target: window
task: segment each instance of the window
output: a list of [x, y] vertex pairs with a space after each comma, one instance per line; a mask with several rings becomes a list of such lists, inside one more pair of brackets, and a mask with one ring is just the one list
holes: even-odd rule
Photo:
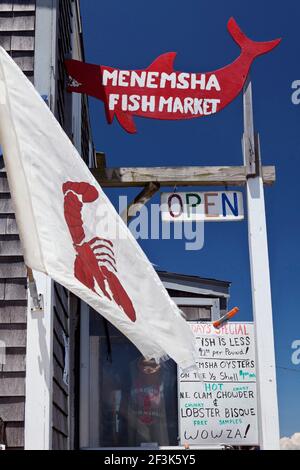
[[198, 306], [185, 306], [179, 305], [179, 307], [189, 321], [194, 321], [198, 320], [205, 321], [211, 321], [212, 316], [211, 312], [211, 308], [207, 306], [200, 307]]
[[176, 364], [171, 360], [159, 366], [153, 362], [146, 362], [132, 343], [99, 315], [92, 311], [90, 317], [90, 433], [93, 447], [136, 447], [150, 442], [162, 445], [176, 445], [178, 432], [177, 425], [177, 391]]
[[[86, 411], [80, 413], [81, 417], [81, 447], [100, 448], [140, 447], [141, 445], [166, 446], [178, 446], [178, 405], [177, 382], [177, 365], [171, 360], [158, 365], [154, 362], [144, 360], [140, 353], [130, 341], [116, 329], [95, 312], [91, 310], [89, 315], [81, 317], [87, 323], [83, 326], [81, 363], [85, 371], [82, 376], [81, 382], [81, 408]], [[188, 321], [209, 321], [215, 317], [219, 301], [214, 299], [176, 298], [177, 303], [186, 316]]]

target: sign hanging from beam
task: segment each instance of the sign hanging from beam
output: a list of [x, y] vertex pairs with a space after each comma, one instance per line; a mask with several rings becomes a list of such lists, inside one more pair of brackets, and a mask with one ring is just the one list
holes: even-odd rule
[[162, 193], [161, 198], [161, 208], [162, 220], [165, 222], [180, 222], [209, 221], [219, 222], [226, 221], [240, 221], [244, 219], [243, 196], [242, 192], [232, 191], [226, 191], [222, 192], [184, 192]]
[[211, 115], [221, 110], [237, 97], [242, 90], [248, 75], [251, 66], [255, 58], [270, 51], [279, 44], [280, 39], [267, 42], [256, 42], [248, 38], [241, 30], [232, 17], [228, 23], [228, 30], [233, 39], [241, 47], [241, 54], [232, 64], [212, 72], [204, 73], [187, 73], [174, 70], [175, 51], [161, 55], [147, 68], [143, 70], [122, 70], [107, 66], [89, 64], [73, 60], [66, 60], [66, 67], [69, 78], [68, 91], [86, 94], [97, 98], [104, 102], [105, 110], [108, 123], [112, 123], [115, 115], [121, 125], [128, 133], [135, 133], [136, 129], [133, 116], [137, 116], [165, 120], [171, 120], [188, 119]]

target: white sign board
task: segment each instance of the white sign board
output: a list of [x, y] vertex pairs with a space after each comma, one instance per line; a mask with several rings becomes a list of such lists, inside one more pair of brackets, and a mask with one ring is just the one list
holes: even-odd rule
[[195, 336], [198, 351], [197, 372], [184, 373], [179, 369], [178, 377], [180, 437], [181, 445], [199, 446], [224, 444], [229, 445], [258, 445], [257, 406], [254, 328], [252, 323], [228, 323], [218, 330], [213, 327], [211, 323], [189, 323]]
[[207, 221], [239, 221], [244, 219], [243, 196], [242, 192], [232, 191], [220, 191], [218, 192], [184, 192], [162, 193], [161, 198], [161, 206], [162, 220], [166, 222]]

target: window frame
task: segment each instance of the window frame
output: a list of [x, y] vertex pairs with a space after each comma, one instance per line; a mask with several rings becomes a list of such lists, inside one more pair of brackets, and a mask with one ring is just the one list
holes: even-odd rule
[[[180, 309], [181, 306], [202, 307], [210, 307], [211, 309], [211, 322], [218, 320], [220, 317], [220, 299], [218, 298], [201, 298], [181, 297], [173, 297], [172, 299]], [[187, 318], [187, 321], [195, 321], [193, 320], [188, 320]], [[199, 321], [201, 320], [196, 320]]]

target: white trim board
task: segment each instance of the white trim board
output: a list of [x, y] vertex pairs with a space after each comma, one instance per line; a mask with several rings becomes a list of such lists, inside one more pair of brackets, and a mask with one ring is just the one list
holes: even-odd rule
[[185, 285], [173, 282], [170, 282], [162, 281], [163, 284], [166, 289], [179, 291], [198, 294], [203, 295], [207, 295], [216, 297], [229, 298], [230, 296], [231, 295], [209, 289], [199, 288]]
[[44, 311], [31, 312], [30, 295], [28, 292], [27, 338], [26, 353], [26, 387], [25, 410], [25, 450], [47, 450], [51, 449], [52, 443], [52, 401], [53, 363], [52, 359], [53, 351], [53, 327], [52, 304], [52, 280], [47, 276], [41, 273], [34, 272], [34, 276], [36, 281], [38, 292], [43, 295], [44, 307]]

